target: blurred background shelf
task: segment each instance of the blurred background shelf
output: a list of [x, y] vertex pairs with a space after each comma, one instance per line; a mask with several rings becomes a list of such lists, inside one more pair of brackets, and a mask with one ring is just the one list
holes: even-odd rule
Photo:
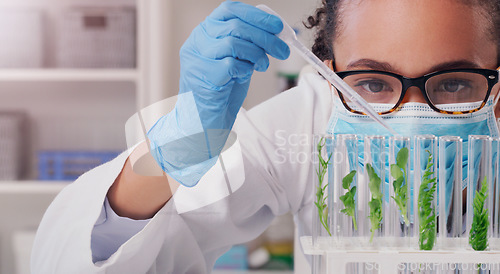
[[0, 195], [9, 194], [39, 194], [56, 195], [65, 187], [71, 182], [67, 181], [14, 181], [0, 181]]
[[50, 68], [45, 69], [0, 69], [0, 81], [20, 81], [24, 82], [45, 81], [58, 81], [62, 82], [69, 81], [124, 81], [135, 82], [138, 78], [138, 71], [135, 69], [48, 69]]

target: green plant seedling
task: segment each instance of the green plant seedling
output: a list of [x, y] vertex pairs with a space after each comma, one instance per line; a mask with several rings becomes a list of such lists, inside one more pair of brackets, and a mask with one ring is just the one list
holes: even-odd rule
[[351, 186], [353, 179], [356, 174], [356, 170], [352, 170], [350, 173], [345, 176], [342, 180], [342, 186], [347, 192], [343, 195], [338, 198], [342, 201], [344, 205], [344, 209], [341, 210], [341, 212], [347, 215], [352, 217], [354, 229], [357, 230], [357, 226], [355, 212], [355, 202], [356, 186]]
[[435, 210], [432, 204], [437, 186], [436, 178], [431, 170], [433, 163], [432, 161], [433, 157], [431, 153], [427, 151], [429, 154], [426, 168], [422, 177], [422, 181], [419, 189], [418, 202], [419, 233], [419, 246], [421, 250], [432, 250], [436, 237], [436, 219]]
[[372, 243], [375, 232], [380, 228], [382, 220], [382, 193], [380, 189], [381, 187], [381, 179], [370, 164], [366, 164], [366, 168], [369, 179], [369, 187], [371, 194], [371, 199], [368, 203], [370, 211], [370, 215], [368, 217], [370, 221], [371, 226], [370, 230], [371, 232], [370, 243]]
[[316, 172], [318, 179], [318, 184], [316, 192], [316, 199], [315, 204], [318, 209], [318, 213], [320, 222], [326, 230], [331, 237], [331, 234], [328, 223], [328, 207], [326, 203], [327, 196], [325, 196], [326, 187], [328, 186], [328, 183], [324, 184], [324, 178], [326, 174], [331, 158], [331, 154], [329, 155], [327, 160], [323, 159], [322, 151], [325, 145], [324, 138], [321, 138], [317, 145], [318, 156], [319, 164], [318, 168]]
[[408, 162], [409, 152], [408, 148], [404, 147], [398, 151], [396, 158], [396, 163], [391, 165], [390, 170], [392, 177], [394, 178], [393, 185], [395, 195], [391, 196], [394, 200], [400, 210], [402, 216], [403, 216], [405, 224], [408, 226], [410, 223], [407, 216], [407, 183], [408, 185], [407, 176], [407, 169], [406, 167]]
[[471, 225], [471, 229], [469, 235], [469, 242], [472, 248], [477, 251], [482, 251], [487, 249], [488, 245], [488, 240], [487, 236], [489, 223], [488, 216], [488, 210], [485, 206], [485, 203], [488, 196], [488, 192], [487, 177], [485, 177], [482, 183], [480, 191], [476, 190], [476, 194], [473, 201], [473, 220]]

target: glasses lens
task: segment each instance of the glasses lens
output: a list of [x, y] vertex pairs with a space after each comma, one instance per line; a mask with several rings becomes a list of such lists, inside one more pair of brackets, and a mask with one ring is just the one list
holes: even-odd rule
[[[374, 73], [363, 73], [346, 76], [343, 80], [364, 99], [369, 103], [378, 104], [374, 107], [377, 112], [383, 112], [392, 109], [398, 101], [401, 94], [402, 86], [400, 80], [392, 76]], [[352, 109], [360, 111], [360, 109], [356, 106], [344, 96], [347, 105]]]
[[428, 79], [426, 83], [426, 91], [431, 102], [434, 105], [439, 109], [447, 110], [445, 106], [438, 106], [442, 104], [479, 103], [476, 105], [463, 106], [470, 109], [462, 109], [465, 111], [474, 109], [478, 107], [482, 101], [484, 101], [487, 95], [488, 87], [488, 81], [483, 75], [470, 72], [451, 72], [449, 73], [440, 74]]

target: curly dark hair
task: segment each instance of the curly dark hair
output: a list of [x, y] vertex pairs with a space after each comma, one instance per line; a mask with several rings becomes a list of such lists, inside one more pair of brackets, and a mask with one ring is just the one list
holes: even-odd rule
[[315, 40], [312, 49], [313, 53], [318, 56], [321, 60], [325, 60], [333, 58], [333, 52], [332, 43], [337, 31], [338, 15], [341, 0], [322, 0], [322, 6], [316, 9], [315, 13], [307, 18], [307, 23], [304, 22], [305, 27], [310, 29], [317, 28]]
[[[342, 4], [346, 1], [340, 0], [322, 0], [322, 4], [312, 15], [307, 18], [307, 22], [304, 22], [305, 27], [309, 29], [317, 28], [315, 40], [312, 49], [313, 53], [317, 55], [322, 60], [332, 59], [335, 64], [333, 52], [333, 42], [339, 30], [340, 24]], [[500, 0], [457, 0], [462, 3], [471, 6], [478, 7], [483, 17], [487, 19], [490, 24], [489, 32], [493, 41], [496, 41], [498, 51], [497, 64], [500, 65]]]

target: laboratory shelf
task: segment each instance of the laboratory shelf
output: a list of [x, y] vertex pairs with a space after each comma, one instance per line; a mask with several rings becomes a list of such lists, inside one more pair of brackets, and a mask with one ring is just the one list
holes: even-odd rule
[[47, 194], [56, 195], [65, 187], [71, 182], [68, 181], [0, 181], [0, 194]]
[[48, 81], [59, 81], [57, 82], [66, 81], [130, 81], [132, 82], [138, 80], [138, 73], [136, 69], [0, 69], [0, 81], [20, 81], [25, 82]]

